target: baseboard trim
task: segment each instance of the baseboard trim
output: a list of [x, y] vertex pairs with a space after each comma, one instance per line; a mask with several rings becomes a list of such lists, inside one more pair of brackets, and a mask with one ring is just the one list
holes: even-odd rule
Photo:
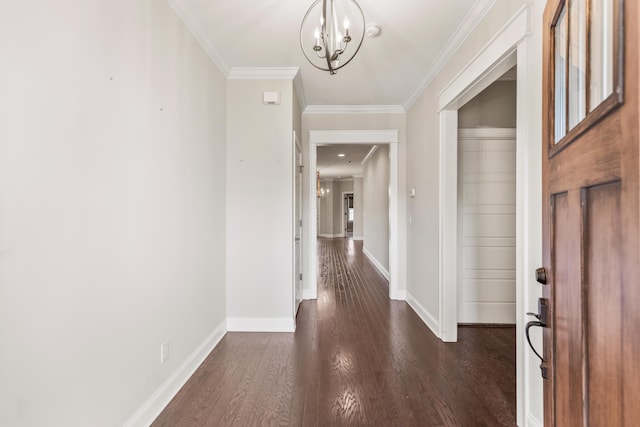
[[226, 321], [223, 321], [178, 367], [143, 404], [125, 423], [123, 427], [136, 427], [149, 426], [158, 416], [174, 397], [225, 335], [226, 333]]
[[312, 290], [308, 289], [303, 289], [302, 294], [302, 299], [305, 300], [311, 300], [316, 299], [316, 295], [315, 294]]
[[407, 294], [405, 290], [398, 290], [394, 292], [390, 292], [390, 299], [394, 300], [405, 301], [407, 297]]
[[367, 249], [363, 247], [363, 252], [365, 255], [383, 275], [389, 282], [390, 279], [390, 274], [384, 267]]
[[543, 423], [539, 420], [538, 421], [537, 417], [530, 413], [529, 413], [527, 417], [527, 427], [543, 427]]
[[352, 239], [357, 241], [361, 241], [365, 239], [364, 238], [363, 236], [353, 236]]
[[440, 338], [439, 327], [439, 323], [437, 319], [431, 315], [429, 311], [420, 304], [413, 295], [407, 292], [406, 297], [406, 301], [409, 305], [425, 324], [436, 336], [436, 337]]
[[344, 234], [319, 234], [318, 238], [319, 237], [324, 238], [337, 238], [344, 237]]
[[227, 330], [231, 332], [295, 332], [295, 323], [293, 319], [287, 318], [227, 318]]

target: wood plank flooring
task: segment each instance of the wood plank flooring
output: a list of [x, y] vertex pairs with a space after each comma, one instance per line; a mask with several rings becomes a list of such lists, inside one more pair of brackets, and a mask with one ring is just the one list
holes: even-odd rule
[[157, 419], [152, 426], [515, 426], [515, 328], [459, 328], [459, 342], [445, 344], [436, 338], [405, 302], [388, 300], [388, 283], [362, 253], [362, 243], [348, 239], [318, 239], [318, 300], [301, 303], [296, 333], [228, 333]]

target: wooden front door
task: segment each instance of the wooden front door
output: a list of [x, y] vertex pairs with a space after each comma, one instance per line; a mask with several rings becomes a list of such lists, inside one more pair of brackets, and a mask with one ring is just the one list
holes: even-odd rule
[[543, 297], [549, 308], [544, 330], [545, 386], [545, 426], [636, 426], [640, 421], [640, 359], [639, 154], [638, 125], [638, 2], [634, 0], [549, 0], [544, 14], [543, 92], [543, 152], [543, 258], [547, 284], [543, 285]]

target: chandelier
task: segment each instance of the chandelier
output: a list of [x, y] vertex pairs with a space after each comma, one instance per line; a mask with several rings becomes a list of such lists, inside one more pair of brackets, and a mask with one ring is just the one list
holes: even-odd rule
[[363, 12], [356, 0], [316, 0], [309, 8], [303, 19], [300, 30], [300, 42], [303, 53], [309, 62], [315, 67], [324, 71], [329, 71], [330, 75], [334, 75], [340, 69], [346, 65], [355, 57], [363, 42], [365, 30], [365, 21]]

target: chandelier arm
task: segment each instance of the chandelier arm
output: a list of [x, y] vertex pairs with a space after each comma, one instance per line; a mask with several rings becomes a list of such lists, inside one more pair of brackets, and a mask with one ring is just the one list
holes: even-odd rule
[[315, 0], [309, 8], [306, 13], [302, 21], [300, 32], [300, 47], [302, 51], [303, 55], [304, 55], [308, 62], [316, 68], [323, 71], [328, 71], [321, 67], [317, 66], [307, 54], [304, 47], [305, 45], [303, 41], [303, 31], [304, 25], [311, 12], [315, 7], [321, 0]]
[[[333, 55], [329, 55], [330, 50], [329, 50], [326, 34], [327, 34], [326, 30], [327, 20], [327, 0], [323, 0], [322, 15], [322, 41], [324, 46], [325, 52], [325, 56], [327, 64], [328, 70], [332, 76], [335, 72], [331, 63], [332, 61], [331, 59]], [[328, 1], [334, 1], [330, 0]]]
[[[353, 55], [344, 63], [338, 67], [334, 68], [334, 73], [348, 64], [353, 60], [359, 51], [362, 45], [364, 38], [364, 31], [362, 35], [362, 36]], [[357, 7], [359, 9], [362, 20], [362, 26], [363, 30], [366, 26], [364, 15], [362, 9], [359, 4], [356, 0], [353, 0], [353, 2]]]

